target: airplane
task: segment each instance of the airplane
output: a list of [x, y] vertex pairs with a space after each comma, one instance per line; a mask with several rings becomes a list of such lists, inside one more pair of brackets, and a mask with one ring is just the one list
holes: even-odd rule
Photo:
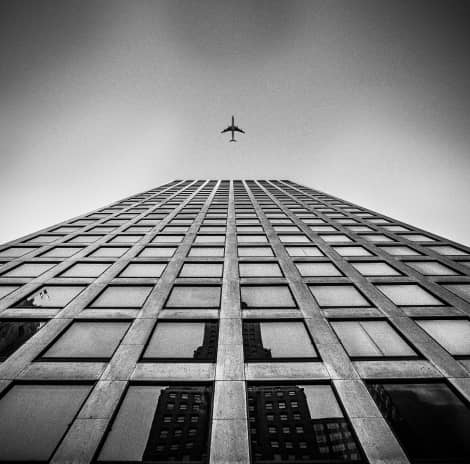
[[234, 121], [234, 117], [232, 114], [232, 119], [231, 126], [229, 126], [220, 133], [231, 132], [231, 138], [230, 142], [236, 142], [234, 135], [235, 132], [239, 132], [245, 134], [245, 131], [236, 126], [235, 125]]

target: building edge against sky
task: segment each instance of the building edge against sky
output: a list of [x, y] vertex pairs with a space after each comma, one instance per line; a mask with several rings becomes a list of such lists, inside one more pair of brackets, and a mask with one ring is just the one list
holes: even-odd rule
[[0, 246], [0, 418], [0, 460], [73, 462], [336, 462], [402, 463], [417, 462], [463, 463], [470, 461], [470, 445], [465, 434], [470, 428], [470, 252], [469, 248], [341, 199], [286, 180], [176, 180]]

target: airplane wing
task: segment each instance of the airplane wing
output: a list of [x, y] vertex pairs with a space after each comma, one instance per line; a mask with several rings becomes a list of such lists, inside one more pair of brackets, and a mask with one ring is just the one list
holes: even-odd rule
[[231, 127], [227, 127], [227, 128], [221, 131], [221, 133], [223, 133], [231, 131]]
[[235, 131], [240, 132], [244, 134], [245, 134], [245, 131], [241, 129], [236, 126], [234, 126], [233, 129]]

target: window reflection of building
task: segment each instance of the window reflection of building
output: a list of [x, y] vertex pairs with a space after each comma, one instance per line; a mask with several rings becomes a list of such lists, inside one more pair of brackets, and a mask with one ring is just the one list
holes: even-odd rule
[[5, 321], [0, 323], [0, 361], [4, 360], [14, 352], [39, 330], [45, 323], [37, 321]]
[[194, 351], [193, 359], [204, 360], [215, 360], [217, 351], [218, 329], [218, 324], [214, 322], [206, 322], [204, 328], [203, 344]]
[[210, 408], [210, 388], [197, 386], [171, 386], [161, 390], [156, 411], [152, 423], [149, 437], [143, 457], [144, 462], [164, 462], [168, 461], [183, 462], [206, 462], [208, 456], [207, 443], [208, 439]]
[[331, 418], [312, 419], [304, 389], [298, 386], [252, 386], [248, 388], [249, 414], [249, 425], [252, 450], [254, 461], [258, 463], [291, 462], [361, 462], [362, 458], [349, 424], [344, 418], [335, 417]]
[[270, 349], [264, 349], [261, 332], [261, 326], [259, 322], [246, 322], [243, 327], [243, 339], [244, 349], [245, 355], [247, 360], [258, 360], [271, 359], [272, 357]]

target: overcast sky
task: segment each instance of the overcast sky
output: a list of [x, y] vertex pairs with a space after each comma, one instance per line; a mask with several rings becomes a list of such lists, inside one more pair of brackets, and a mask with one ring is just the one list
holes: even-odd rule
[[[3, 0], [0, 5], [0, 243], [177, 178], [288, 178], [470, 245], [470, 35], [468, 2], [440, 1], [350, 1], [202, 0], [134, 1]], [[229, 122], [232, 113], [246, 133], [237, 143], [228, 143], [229, 135], [219, 133]]]

